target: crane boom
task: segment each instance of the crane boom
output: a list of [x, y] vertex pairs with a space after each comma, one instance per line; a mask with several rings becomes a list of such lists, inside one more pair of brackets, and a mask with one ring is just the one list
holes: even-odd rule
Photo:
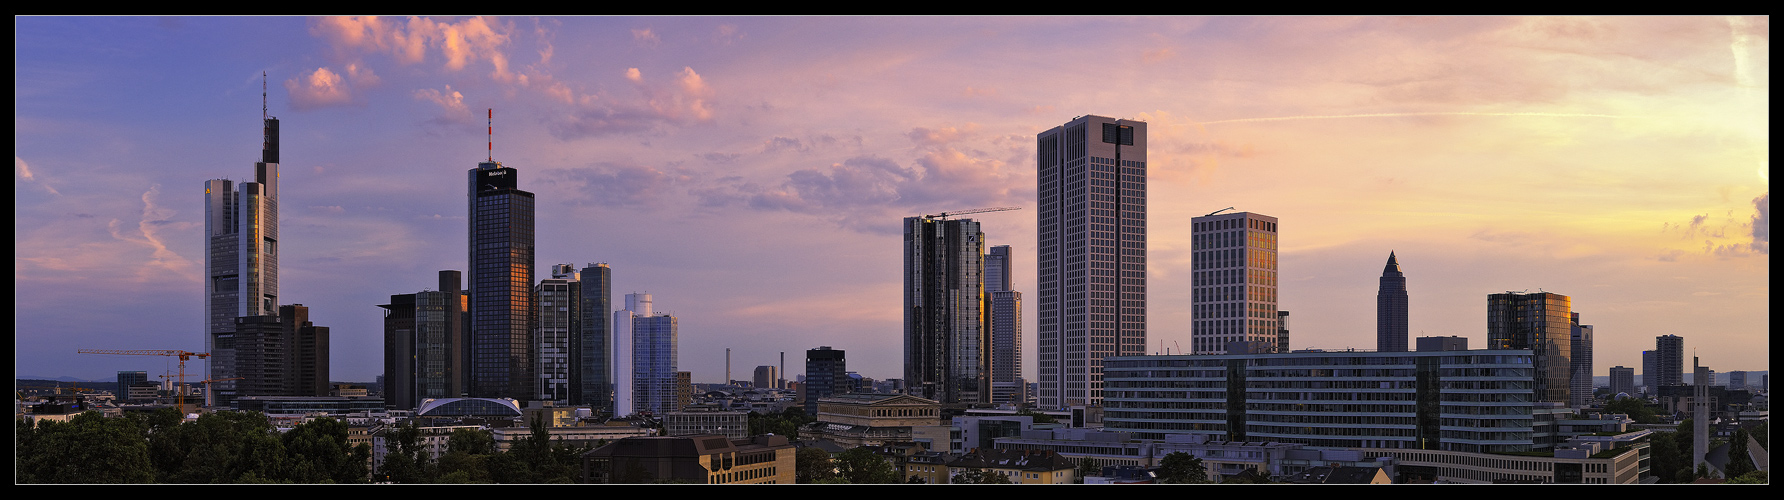
[[[179, 358], [179, 386], [185, 386], [185, 362], [195, 356], [201, 359], [209, 357], [211, 353], [200, 353], [181, 350], [118, 350], [96, 349], [79, 349], [77, 353], [90, 354], [136, 355], [148, 355], [171, 356]], [[176, 403], [183, 414], [186, 410], [184, 404], [184, 390], [175, 390], [178, 394]]]
[[922, 217], [928, 219], [945, 219], [950, 216], [992, 212], [1008, 211], [1021, 209], [1021, 207], [994, 207], [990, 208], [981, 208], [950, 212], [942, 212], [938, 214], [923, 215]]

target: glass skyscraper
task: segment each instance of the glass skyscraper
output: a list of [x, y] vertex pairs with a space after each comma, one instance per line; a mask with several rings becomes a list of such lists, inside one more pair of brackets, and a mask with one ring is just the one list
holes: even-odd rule
[[1022, 403], [1025, 381], [1022, 376], [1022, 341], [1021, 304], [1022, 294], [1013, 288], [1013, 266], [1012, 249], [1008, 244], [990, 247], [985, 263], [986, 316], [989, 320], [988, 333], [990, 337], [990, 373], [994, 403]]
[[1087, 115], [1041, 133], [1037, 137], [1037, 333], [1038, 404], [1046, 408], [1102, 404], [1102, 360], [1107, 357], [1144, 354], [1146, 339], [1146, 226], [1147, 138], [1145, 122]]
[[611, 319], [611, 270], [606, 263], [586, 265], [580, 272], [579, 310], [580, 320], [578, 334], [572, 338], [572, 351], [577, 353], [578, 360], [572, 368], [571, 385], [572, 405], [590, 405], [597, 414], [614, 415], [614, 396], [613, 385], [615, 380], [613, 352], [614, 341]]
[[1531, 350], [1534, 356], [1535, 377], [1533, 391], [1536, 401], [1570, 404], [1572, 366], [1571, 303], [1568, 296], [1548, 292], [1530, 293], [1507, 292], [1489, 295], [1488, 320], [1488, 349]]
[[[238, 183], [225, 179], [214, 179], [205, 182], [205, 228], [207, 252], [205, 262], [205, 349], [209, 354], [209, 379], [224, 379], [237, 377], [235, 326], [237, 317], [278, 315], [278, 250], [279, 119], [263, 117], [263, 147], [260, 161], [255, 164], [255, 181]], [[217, 404], [228, 405], [236, 395], [236, 381], [219, 381], [210, 386]]]
[[535, 239], [534, 194], [517, 188], [517, 171], [494, 161], [487, 161], [468, 171], [468, 232], [469, 288], [471, 299], [471, 375], [469, 391], [472, 397], [530, 399], [534, 393], [534, 354], [530, 338], [536, 315], [533, 274]]

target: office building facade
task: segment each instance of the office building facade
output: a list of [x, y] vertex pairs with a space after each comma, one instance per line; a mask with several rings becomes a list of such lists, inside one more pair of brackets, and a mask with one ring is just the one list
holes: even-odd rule
[[1391, 252], [1380, 280], [1377, 301], [1377, 352], [1408, 352], [1409, 331], [1408, 326], [1408, 298], [1404, 273], [1400, 270], [1395, 253]]
[[575, 340], [581, 331], [580, 294], [582, 289], [576, 269], [570, 264], [554, 264], [551, 269], [551, 278], [540, 281], [534, 290], [538, 313], [534, 326], [536, 400], [570, 403], [572, 396], [572, 368], [581, 361], [580, 352], [574, 349]]
[[1170, 434], [1201, 434], [1212, 440], [1294, 443], [1317, 447], [1427, 449], [1485, 452], [1532, 451], [1535, 422], [1531, 389], [1535, 376], [1528, 349], [1422, 352], [1299, 351], [1290, 353], [1144, 356], [1110, 359], [1105, 372], [1110, 385], [1105, 394], [1105, 430], [1128, 432], [1136, 439], [1163, 439]]
[[636, 313], [629, 319], [631, 335], [631, 354], [632, 412], [651, 412], [657, 415], [680, 410], [677, 404], [678, 325], [675, 316], [654, 311], [651, 295], [647, 294], [627, 294], [628, 309]]
[[461, 288], [462, 276], [458, 270], [442, 270], [438, 276], [438, 290], [391, 296], [389, 304], [379, 305], [385, 309], [384, 326], [384, 398], [393, 409], [412, 410], [424, 399], [444, 399], [464, 396], [466, 384], [466, 341], [464, 335], [465, 313], [468, 297]]
[[1507, 292], [1489, 295], [1488, 314], [1488, 349], [1531, 350], [1534, 354], [1534, 366], [1536, 373], [1534, 392], [1538, 401], [1571, 404], [1571, 381], [1573, 370], [1571, 359], [1571, 302], [1568, 296], [1547, 292], [1529, 293]]
[[1146, 342], [1147, 123], [1090, 115], [1077, 118], [1037, 135], [1037, 288], [1036, 303], [1038, 404], [1045, 408], [1101, 404], [1103, 358], [1144, 354]]
[[1570, 317], [1571, 351], [1570, 389], [1571, 395], [1570, 407], [1585, 408], [1593, 399], [1593, 344], [1594, 326], [1580, 324], [1578, 312], [1573, 312]]
[[779, 384], [779, 372], [777, 366], [769, 365], [762, 365], [755, 368], [753, 374], [753, 387], [759, 389], [780, 389]]
[[247, 316], [237, 318], [235, 326], [237, 376], [240, 377], [237, 396], [329, 396], [329, 328], [314, 325], [309, 319], [309, 309], [301, 304], [280, 306], [275, 315]]
[[1612, 398], [1619, 394], [1627, 394], [1633, 396], [1637, 396], [1635, 385], [1635, 379], [1634, 368], [1619, 366], [1610, 367], [1609, 373], [1610, 391]]
[[[279, 236], [279, 119], [263, 116], [263, 146], [260, 161], [255, 163], [255, 181], [238, 183], [225, 179], [214, 179], [205, 182], [205, 232], [206, 236], [205, 281], [205, 351], [211, 354], [208, 360], [209, 379], [226, 379], [236, 377], [236, 340], [233, 332], [237, 318], [278, 314], [279, 290], [278, 240]], [[236, 381], [225, 380], [211, 384], [210, 389], [219, 404], [227, 404], [236, 393]]]
[[847, 374], [845, 350], [832, 349], [829, 345], [806, 351], [805, 378], [800, 388], [806, 414], [812, 416], [817, 416], [819, 399], [836, 395], [847, 394], [850, 380]]
[[1192, 218], [1193, 277], [1192, 298], [1192, 354], [1223, 354], [1233, 342], [1261, 342], [1276, 350], [1280, 344], [1277, 283], [1278, 226], [1276, 218], [1253, 213], [1235, 212]]
[[990, 340], [984, 314], [984, 234], [972, 219], [942, 219], [926, 217], [909, 217], [904, 220], [904, 376], [912, 394], [946, 403], [976, 403], [989, 401]]
[[517, 171], [494, 161], [485, 161], [467, 172], [468, 181], [469, 287], [471, 302], [471, 377], [469, 391], [472, 397], [528, 399], [535, 395], [535, 357], [531, 337], [537, 312], [534, 302], [535, 201], [533, 193], [518, 189]]
[[1026, 381], [1022, 376], [1023, 366], [1022, 361], [1022, 294], [1014, 289], [1013, 282], [1014, 259], [1010, 245], [998, 245], [990, 248], [986, 256], [985, 272], [986, 306], [991, 348], [990, 362], [991, 366], [992, 403], [1013, 404], [1023, 403]]
[[590, 263], [579, 272], [578, 315], [577, 333], [571, 340], [571, 350], [577, 357], [571, 368], [571, 405], [588, 405], [597, 414], [611, 415], [615, 414], [614, 391], [616, 365], [614, 361], [614, 332], [612, 328], [611, 279], [611, 268], [606, 263]]

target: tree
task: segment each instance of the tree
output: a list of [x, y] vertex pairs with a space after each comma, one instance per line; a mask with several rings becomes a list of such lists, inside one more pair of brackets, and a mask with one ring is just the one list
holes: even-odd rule
[[1756, 470], [1749, 453], [1748, 446], [1749, 434], [1746, 429], [1740, 428], [1734, 434], [1728, 447], [1728, 461], [1725, 468], [1726, 477], [1734, 478]]
[[1077, 476], [1077, 482], [1082, 482], [1083, 478], [1100, 474], [1101, 470], [1096, 461], [1089, 457], [1084, 457], [1079, 464], [1079, 470]]
[[1645, 399], [1626, 397], [1617, 399], [1606, 404], [1604, 410], [1608, 414], [1626, 414], [1638, 423], [1658, 423], [1659, 419], [1651, 408], [1647, 408]]
[[105, 417], [98, 412], [89, 411], [76, 416], [65, 422], [37, 420], [35, 426], [20, 419], [15, 437], [15, 462], [16, 480], [21, 483], [104, 484], [151, 483], [155, 478], [144, 430], [135, 420]]
[[1769, 484], [1768, 472], [1755, 470], [1740, 476], [1731, 478], [1724, 484]]
[[1685, 454], [1680, 454], [1675, 437], [1677, 433], [1671, 432], [1657, 432], [1652, 434], [1650, 439], [1651, 459], [1650, 474], [1668, 482], [1676, 482], [1679, 472], [1689, 464], [1684, 461]]
[[1204, 484], [1212, 482], [1208, 479], [1205, 466], [1201, 458], [1193, 456], [1184, 452], [1174, 452], [1166, 455], [1161, 461], [1158, 476], [1159, 483], [1169, 484]]
[[892, 464], [868, 447], [858, 447], [846, 451], [839, 455], [835, 461], [838, 471], [838, 475], [846, 479], [852, 484], [891, 484], [900, 482], [898, 475]]
[[798, 450], [795, 457], [796, 482], [800, 484], [809, 484], [816, 483], [822, 480], [837, 477], [836, 468], [829, 453], [818, 447], [806, 447]]
[[370, 453], [369, 445], [352, 446], [347, 443], [350, 432], [346, 423], [330, 418], [323, 418], [298, 424], [281, 436], [288, 460], [293, 466], [289, 478], [293, 482], [305, 484], [331, 483], [342, 484], [366, 483], [369, 472], [365, 465]]

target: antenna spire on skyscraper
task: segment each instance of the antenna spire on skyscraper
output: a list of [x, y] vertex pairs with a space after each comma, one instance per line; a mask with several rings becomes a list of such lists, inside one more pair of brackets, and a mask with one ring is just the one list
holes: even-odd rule
[[493, 162], [493, 108], [489, 108], [488, 111], [489, 156], [487, 161]]

